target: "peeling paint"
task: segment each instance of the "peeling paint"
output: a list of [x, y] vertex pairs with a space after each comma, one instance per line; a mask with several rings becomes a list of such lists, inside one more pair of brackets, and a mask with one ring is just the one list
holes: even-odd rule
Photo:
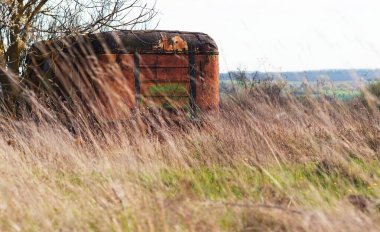
[[179, 36], [177, 35], [168, 39], [166, 35], [162, 35], [162, 37], [160, 41], [159, 39], [158, 45], [153, 48], [155, 49], [159, 49], [168, 52], [175, 52], [173, 51], [180, 52], [187, 51], [188, 49], [188, 45], [186, 41]]

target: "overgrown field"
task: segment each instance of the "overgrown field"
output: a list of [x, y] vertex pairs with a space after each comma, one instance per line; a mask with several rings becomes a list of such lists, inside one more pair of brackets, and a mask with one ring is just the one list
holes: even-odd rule
[[221, 96], [221, 112], [202, 115], [196, 122], [186, 119], [178, 124], [158, 117], [150, 118], [136, 116], [127, 122], [102, 125], [95, 129], [85, 127], [78, 133], [69, 132], [68, 128], [53, 120], [42, 121], [1, 119], [0, 161], [0, 231], [324, 231], [380, 231], [380, 112], [375, 98], [365, 94], [367, 101], [360, 99], [344, 102], [305, 97], [297, 98], [283, 94], [274, 94], [268, 89], [251, 91], [243, 90]]

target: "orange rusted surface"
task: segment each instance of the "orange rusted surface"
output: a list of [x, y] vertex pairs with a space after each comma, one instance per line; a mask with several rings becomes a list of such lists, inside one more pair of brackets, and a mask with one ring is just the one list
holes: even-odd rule
[[188, 72], [189, 66], [188, 57], [184, 55], [168, 54], [170, 55], [154, 54], [156, 55], [148, 54], [143, 54], [138, 57], [141, 60], [139, 68], [140, 73], [139, 77], [140, 83], [140, 90], [142, 101], [142, 105], [145, 107], [166, 107], [176, 108], [185, 106], [189, 103], [190, 89], [189, 76]]
[[136, 104], [135, 94], [134, 89], [135, 80], [134, 79], [134, 61], [133, 63], [134, 58], [133, 55], [129, 54], [121, 54], [123, 55], [119, 55], [120, 59], [120, 63], [119, 64], [123, 74], [123, 77], [122, 77], [125, 81], [125, 86], [122, 90], [126, 92], [125, 97], [127, 105], [131, 108], [133, 108]]
[[181, 67], [188, 68], [189, 63], [187, 55], [179, 54], [165, 54], [167, 55], [161, 54], [142, 54], [139, 56], [140, 62], [140, 67], [146, 67], [150, 68], [163, 67], [161, 68], [168, 67], [168, 68], [175, 67]]
[[[134, 66], [133, 59], [133, 55], [125, 54], [127, 55], [120, 55], [118, 59], [117, 55], [110, 54], [106, 55], [99, 55], [99, 62], [103, 69], [103, 75], [99, 75], [99, 80], [104, 88], [107, 88], [109, 92], [110, 92], [115, 94], [103, 94], [103, 97], [107, 99], [109, 104], [115, 103], [119, 101], [125, 104], [129, 107], [134, 107], [136, 103], [135, 98], [134, 87], [133, 89], [134, 83], [133, 70]], [[120, 59], [120, 64], [115, 60]]]
[[140, 70], [141, 72], [140, 79], [142, 82], [147, 81], [157, 81], [164, 82], [162, 81], [175, 82], [189, 82], [188, 71], [186, 68], [154, 68], [156, 69], [148, 68], [141, 68]]
[[218, 55], [196, 55], [196, 64], [198, 69], [197, 84], [196, 93], [197, 91], [196, 99], [196, 103], [198, 107], [202, 110], [219, 109], [219, 84]]
[[[42, 41], [33, 46], [27, 58], [30, 66], [28, 74], [34, 82], [47, 78], [51, 81], [58, 81], [63, 90], [68, 92], [71, 88], [68, 83], [75, 82], [79, 91], [88, 92], [83, 98], [89, 102], [94, 111], [110, 119], [121, 119], [127, 117], [131, 109], [139, 107], [158, 107], [183, 109], [196, 108], [203, 111], [219, 109], [219, 73], [218, 52], [216, 44], [208, 35], [201, 33], [170, 31], [116, 31], [68, 38], [53, 44], [49, 41], [46, 46]], [[66, 58], [64, 62], [59, 62], [60, 66], [66, 65], [70, 70], [64, 73], [53, 70], [53, 74], [45, 75], [47, 63], [55, 63], [54, 57], [57, 53]], [[97, 62], [77, 62], [84, 57], [93, 57]], [[68, 74], [71, 81], [64, 81]], [[90, 68], [93, 72], [82, 72]], [[89, 50], [91, 54], [86, 54]]]
[[[113, 119], [122, 119], [129, 113], [129, 109], [133, 108], [136, 104], [133, 87], [134, 83], [133, 72], [133, 62], [131, 64], [131, 59], [133, 60], [133, 55], [123, 55], [119, 57], [113, 54], [109, 54], [105, 55], [100, 55], [98, 58], [103, 70], [102, 74], [97, 77], [97, 81], [99, 84], [101, 91], [99, 91], [100, 104], [98, 104], [98, 108], [103, 108], [100, 113], [104, 115], [105, 117]], [[121, 59], [119, 64], [116, 59]]]
[[157, 65], [160, 67], [165, 67], [170, 68], [175, 67], [180, 68], [178, 67], [188, 68], [189, 64], [189, 60], [187, 55], [179, 54], [172, 54], [168, 55], [157, 55]]
[[162, 35], [162, 36], [158, 43], [154, 48], [155, 49], [159, 49], [168, 52], [176, 51], [179, 52], [183, 52], [188, 50], [188, 45], [186, 41], [184, 39], [177, 35], [168, 38], [166, 35]]

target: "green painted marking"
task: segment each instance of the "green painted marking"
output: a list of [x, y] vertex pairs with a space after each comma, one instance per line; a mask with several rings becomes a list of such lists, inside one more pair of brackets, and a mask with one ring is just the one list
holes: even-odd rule
[[149, 93], [153, 95], [161, 95], [168, 96], [172, 95], [179, 96], [187, 96], [188, 94], [186, 84], [182, 83], [161, 83], [163, 84], [158, 84], [149, 88]]

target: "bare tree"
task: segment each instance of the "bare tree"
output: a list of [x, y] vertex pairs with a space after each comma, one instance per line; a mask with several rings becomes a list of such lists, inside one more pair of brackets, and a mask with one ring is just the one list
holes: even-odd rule
[[239, 68], [235, 71], [229, 72], [229, 76], [233, 78], [241, 87], [247, 88], [247, 84], [249, 80], [248, 75], [246, 69]]
[[156, 15], [155, 4], [150, 6], [140, 0], [0, 0], [0, 42], [0, 82], [3, 95], [13, 100], [19, 93], [18, 83], [23, 69], [23, 64], [26, 53], [31, 44], [38, 40], [54, 38], [74, 34], [98, 32], [113, 29], [132, 29], [139, 26], [145, 25], [153, 19]]

